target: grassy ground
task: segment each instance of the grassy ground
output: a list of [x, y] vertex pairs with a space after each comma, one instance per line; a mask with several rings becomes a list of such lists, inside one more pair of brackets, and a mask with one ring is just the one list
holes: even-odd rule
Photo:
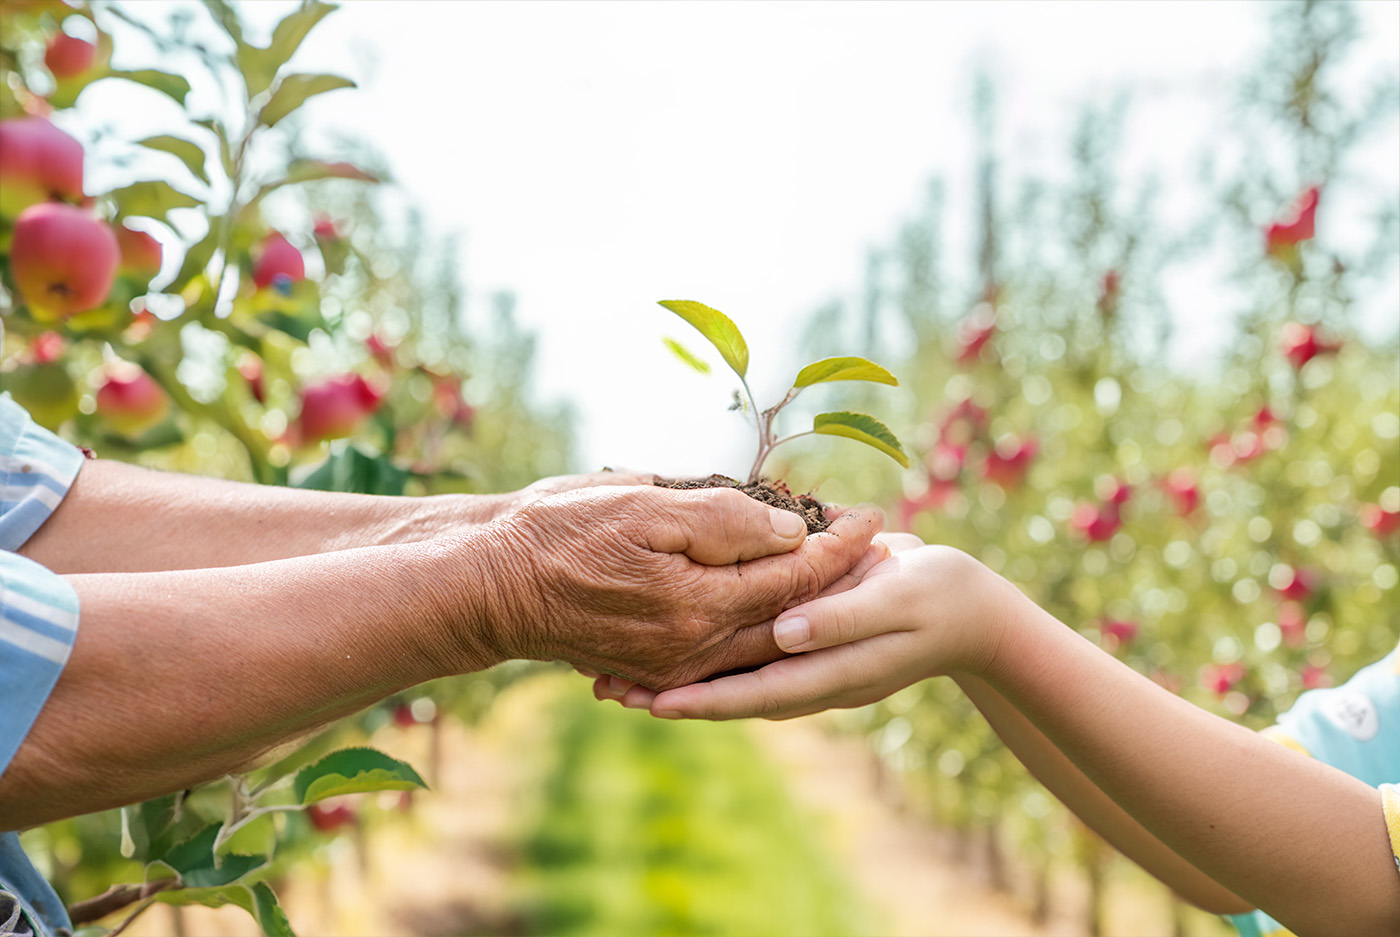
[[552, 709], [555, 740], [523, 847], [526, 919], [533, 933], [556, 935], [837, 935], [869, 933], [869, 923], [843, 870], [837, 867], [806, 813], [793, 806], [782, 778], [741, 724], [666, 723], [642, 714], [597, 705], [579, 683], [564, 688]]

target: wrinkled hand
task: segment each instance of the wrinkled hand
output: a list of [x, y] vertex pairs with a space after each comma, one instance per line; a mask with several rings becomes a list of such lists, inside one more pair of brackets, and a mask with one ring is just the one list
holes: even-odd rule
[[563, 660], [585, 670], [622, 676], [642, 686], [662, 689], [683, 685], [723, 671], [765, 663], [783, 656], [772, 637], [771, 619], [784, 610], [812, 598], [845, 574], [862, 558], [881, 521], [871, 512], [848, 512], [823, 534], [806, 537], [802, 520], [792, 513], [770, 508], [733, 489], [679, 491], [648, 486], [583, 488], [531, 502], [483, 531], [491, 539], [493, 594], [486, 616], [491, 633], [483, 637], [505, 659]]
[[652, 484], [653, 474], [621, 470], [606, 469], [600, 472], [552, 476], [542, 478], [511, 494], [513, 501], [512, 509], [516, 509], [534, 501], [554, 495], [583, 488], [605, 486], [632, 486]]
[[[613, 700], [628, 708], [648, 709], [657, 695], [655, 691], [619, 676], [603, 674], [585, 668], [575, 667], [581, 674], [594, 679], [593, 695], [600, 701]], [[877, 565], [891, 556], [893, 551], [887, 540], [887, 535], [881, 534], [875, 537], [857, 562], [839, 578], [822, 589], [818, 597], [835, 595], [853, 588]]]
[[874, 702], [931, 675], [984, 667], [995, 649], [1000, 626], [990, 609], [1000, 607], [993, 596], [1004, 590], [1021, 594], [969, 555], [946, 546], [923, 546], [913, 535], [890, 535], [877, 538], [895, 554], [873, 566], [854, 587], [824, 596], [781, 615], [774, 626], [776, 644], [795, 654], [755, 671], [651, 695], [636, 687], [623, 694], [623, 705], [647, 707], [658, 717], [723, 719], [757, 716], [782, 720], [834, 708], [851, 708]]

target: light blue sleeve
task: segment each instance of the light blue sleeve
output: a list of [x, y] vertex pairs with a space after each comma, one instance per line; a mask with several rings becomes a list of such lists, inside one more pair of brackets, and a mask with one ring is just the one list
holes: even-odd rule
[[1278, 719], [1278, 729], [1318, 760], [1340, 769], [1372, 786], [1400, 782], [1400, 646], [1387, 656], [1357, 672], [1353, 677], [1338, 687], [1313, 690], [1301, 694], [1291, 708]]
[[25, 410], [12, 400], [7, 392], [0, 395], [0, 550], [16, 551], [44, 522], [58, 505], [71, 486], [84, 460], [82, 451], [34, 423]]
[[5, 770], [43, 706], [68, 659], [77, 632], [79, 608], [77, 595], [67, 580], [15, 552], [47, 519], [68, 491], [84, 460], [81, 451], [39, 426], [6, 394], [0, 394], [0, 775]]
[[[56, 573], [14, 552], [46, 521], [68, 491], [84, 460], [81, 451], [40, 427], [6, 394], [0, 394], [0, 774], [4, 773], [49, 696], [72, 650], [79, 617], [78, 597], [70, 584]], [[16, 833], [0, 831], [0, 931], [32, 932], [39, 937], [71, 933], [71, 924], [63, 904], [48, 883], [40, 877], [21, 848]]]

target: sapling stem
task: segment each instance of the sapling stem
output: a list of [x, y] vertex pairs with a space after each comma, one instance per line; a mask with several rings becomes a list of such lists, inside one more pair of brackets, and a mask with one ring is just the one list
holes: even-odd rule
[[[795, 398], [801, 389], [793, 386], [778, 404], [760, 413], [754, 403], [759, 433], [759, 444], [756, 458], [749, 475], [748, 484], [755, 484], [760, 480], [762, 468], [768, 456], [775, 447], [790, 438], [774, 441], [772, 425], [778, 413]], [[741, 379], [752, 404], [753, 400], [752, 394], [748, 389], [747, 383]]]

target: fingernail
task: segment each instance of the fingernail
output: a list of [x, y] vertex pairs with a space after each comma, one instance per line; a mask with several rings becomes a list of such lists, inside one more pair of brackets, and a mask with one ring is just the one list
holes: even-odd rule
[[795, 538], [806, 531], [806, 523], [800, 516], [792, 512], [784, 510], [770, 510], [770, 519], [772, 528], [777, 535], [785, 539]]
[[673, 720], [678, 720], [683, 718], [683, 714], [678, 711], [670, 710], [655, 710], [651, 713], [654, 717]]
[[608, 690], [617, 696], [623, 695], [632, 685], [630, 682], [615, 676], [609, 676], [608, 683]]
[[777, 644], [784, 650], [795, 650], [806, 644], [810, 637], [810, 626], [808, 620], [800, 616], [790, 616], [777, 621], [774, 626], [774, 637]]

